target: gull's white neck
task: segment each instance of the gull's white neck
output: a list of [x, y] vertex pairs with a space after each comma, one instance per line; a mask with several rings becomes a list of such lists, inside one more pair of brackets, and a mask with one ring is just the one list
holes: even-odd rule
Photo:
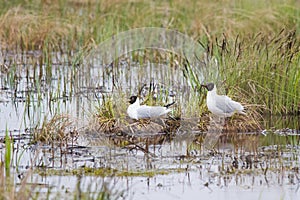
[[217, 94], [217, 89], [215, 85], [214, 88], [210, 91], [208, 91], [207, 96], [206, 102], [207, 104], [208, 110], [209, 110], [215, 115], [220, 116], [218, 115], [223, 113], [222, 112], [219, 108], [218, 109], [216, 103], [216, 99], [218, 95]]
[[217, 89], [215, 85], [213, 89], [214, 90], [208, 91], [208, 94], [213, 96], [217, 95]]
[[213, 89], [214, 90], [208, 91], [207, 96], [207, 100], [206, 98], [208, 108], [211, 109], [213, 109], [215, 106], [215, 99], [217, 95], [217, 89], [215, 85]]
[[140, 102], [138, 96], [136, 100], [132, 105], [134, 107], [136, 107], [140, 106]]
[[137, 110], [140, 106], [139, 98], [137, 98], [135, 102], [132, 104], [128, 106], [127, 111], [128, 114], [130, 118], [137, 119], [138, 119], [137, 114]]

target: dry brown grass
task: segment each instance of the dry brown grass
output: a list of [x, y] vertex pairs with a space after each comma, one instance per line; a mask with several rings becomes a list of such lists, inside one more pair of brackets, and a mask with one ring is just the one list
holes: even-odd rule
[[49, 0], [37, 1], [33, 0], [31, 4], [20, 6], [21, 4], [16, 4], [0, 11], [0, 38], [1, 42], [11, 47], [22, 46], [25, 48], [42, 48], [45, 41], [57, 46], [60, 40], [67, 40], [69, 48], [76, 48], [73, 42], [80, 40], [85, 45], [91, 41], [95, 41], [100, 42], [109, 37], [121, 31], [127, 30], [138, 27], [164, 27], [178, 30], [191, 36], [196, 39], [206, 37], [211, 41], [223, 34], [229, 36], [229, 38], [234, 37], [238, 34], [245, 35], [263, 32], [267, 35], [283, 28], [295, 28], [299, 20], [297, 6], [297, 2], [271, 0], [267, 2], [255, 1], [245, 1], [241, 2], [229, 1], [204, 1], [188, 2], [180, 0], [176, 0], [169, 2], [151, 2], [136, 0], [129, 2], [125, 0], [102, 1], [88, 0], [48, 1]]
[[74, 121], [71, 120], [70, 116], [66, 115], [56, 115], [48, 121], [44, 121], [41, 128], [36, 130], [34, 133], [34, 141], [37, 141], [49, 144], [54, 144], [52, 143], [58, 142], [61, 144], [68, 144], [68, 142], [76, 141], [78, 134], [76, 127], [75, 129]]
[[62, 38], [68, 38], [70, 29], [71, 30], [75, 28], [72, 25], [60, 19], [54, 19], [49, 16], [31, 12], [20, 7], [17, 7], [10, 9], [4, 14], [0, 16], [0, 27], [1, 25], [0, 34], [0, 42], [8, 48], [11, 49], [15, 48], [20, 47], [25, 50], [32, 49], [42, 49], [47, 41], [54, 46], [52, 47], [58, 46]]

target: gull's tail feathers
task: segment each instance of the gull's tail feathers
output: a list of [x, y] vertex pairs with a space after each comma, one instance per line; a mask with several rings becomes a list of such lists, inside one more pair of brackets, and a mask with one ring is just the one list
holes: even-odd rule
[[168, 108], [174, 104], [175, 104], [175, 101], [171, 103], [164, 106], [164, 107]]

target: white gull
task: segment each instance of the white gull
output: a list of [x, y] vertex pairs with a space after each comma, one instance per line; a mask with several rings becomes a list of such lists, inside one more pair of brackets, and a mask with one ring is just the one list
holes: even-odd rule
[[127, 113], [130, 118], [138, 120], [139, 119], [144, 119], [157, 118], [170, 112], [172, 110], [168, 108], [176, 102], [174, 102], [164, 106], [154, 106], [140, 105], [140, 102], [138, 97], [136, 96], [131, 96], [129, 102], [130, 104], [127, 109]]
[[246, 115], [244, 111], [244, 107], [238, 102], [234, 101], [229, 97], [225, 95], [218, 95], [217, 93], [217, 89], [214, 83], [209, 83], [205, 85], [200, 85], [208, 90], [206, 102], [207, 104], [208, 110], [218, 117], [231, 117], [234, 113], [238, 113]]

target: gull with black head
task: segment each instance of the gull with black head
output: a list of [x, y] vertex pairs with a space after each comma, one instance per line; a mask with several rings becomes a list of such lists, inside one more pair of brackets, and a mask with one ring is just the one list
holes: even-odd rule
[[246, 115], [245, 111], [244, 113], [244, 108], [240, 103], [233, 100], [229, 97], [225, 95], [218, 95], [216, 85], [213, 83], [209, 83], [205, 85], [201, 85], [201, 87], [205, 87], [208, 90], [206, 102], [207, 104], [208, 110], [218, 117], [230, 117], [235, 113]]
[[129, 102], [130, 104], [127, 109], [127, 113], [130, 118], [138, 120], [141, 119], [145, 119], [158, 118], [172, 111], [168, 108], [175, 103], [175, 102], [168, 104], [164, 106], [156, 106], [140, 105], [140, 100], [138, 96], [131, 96]]

